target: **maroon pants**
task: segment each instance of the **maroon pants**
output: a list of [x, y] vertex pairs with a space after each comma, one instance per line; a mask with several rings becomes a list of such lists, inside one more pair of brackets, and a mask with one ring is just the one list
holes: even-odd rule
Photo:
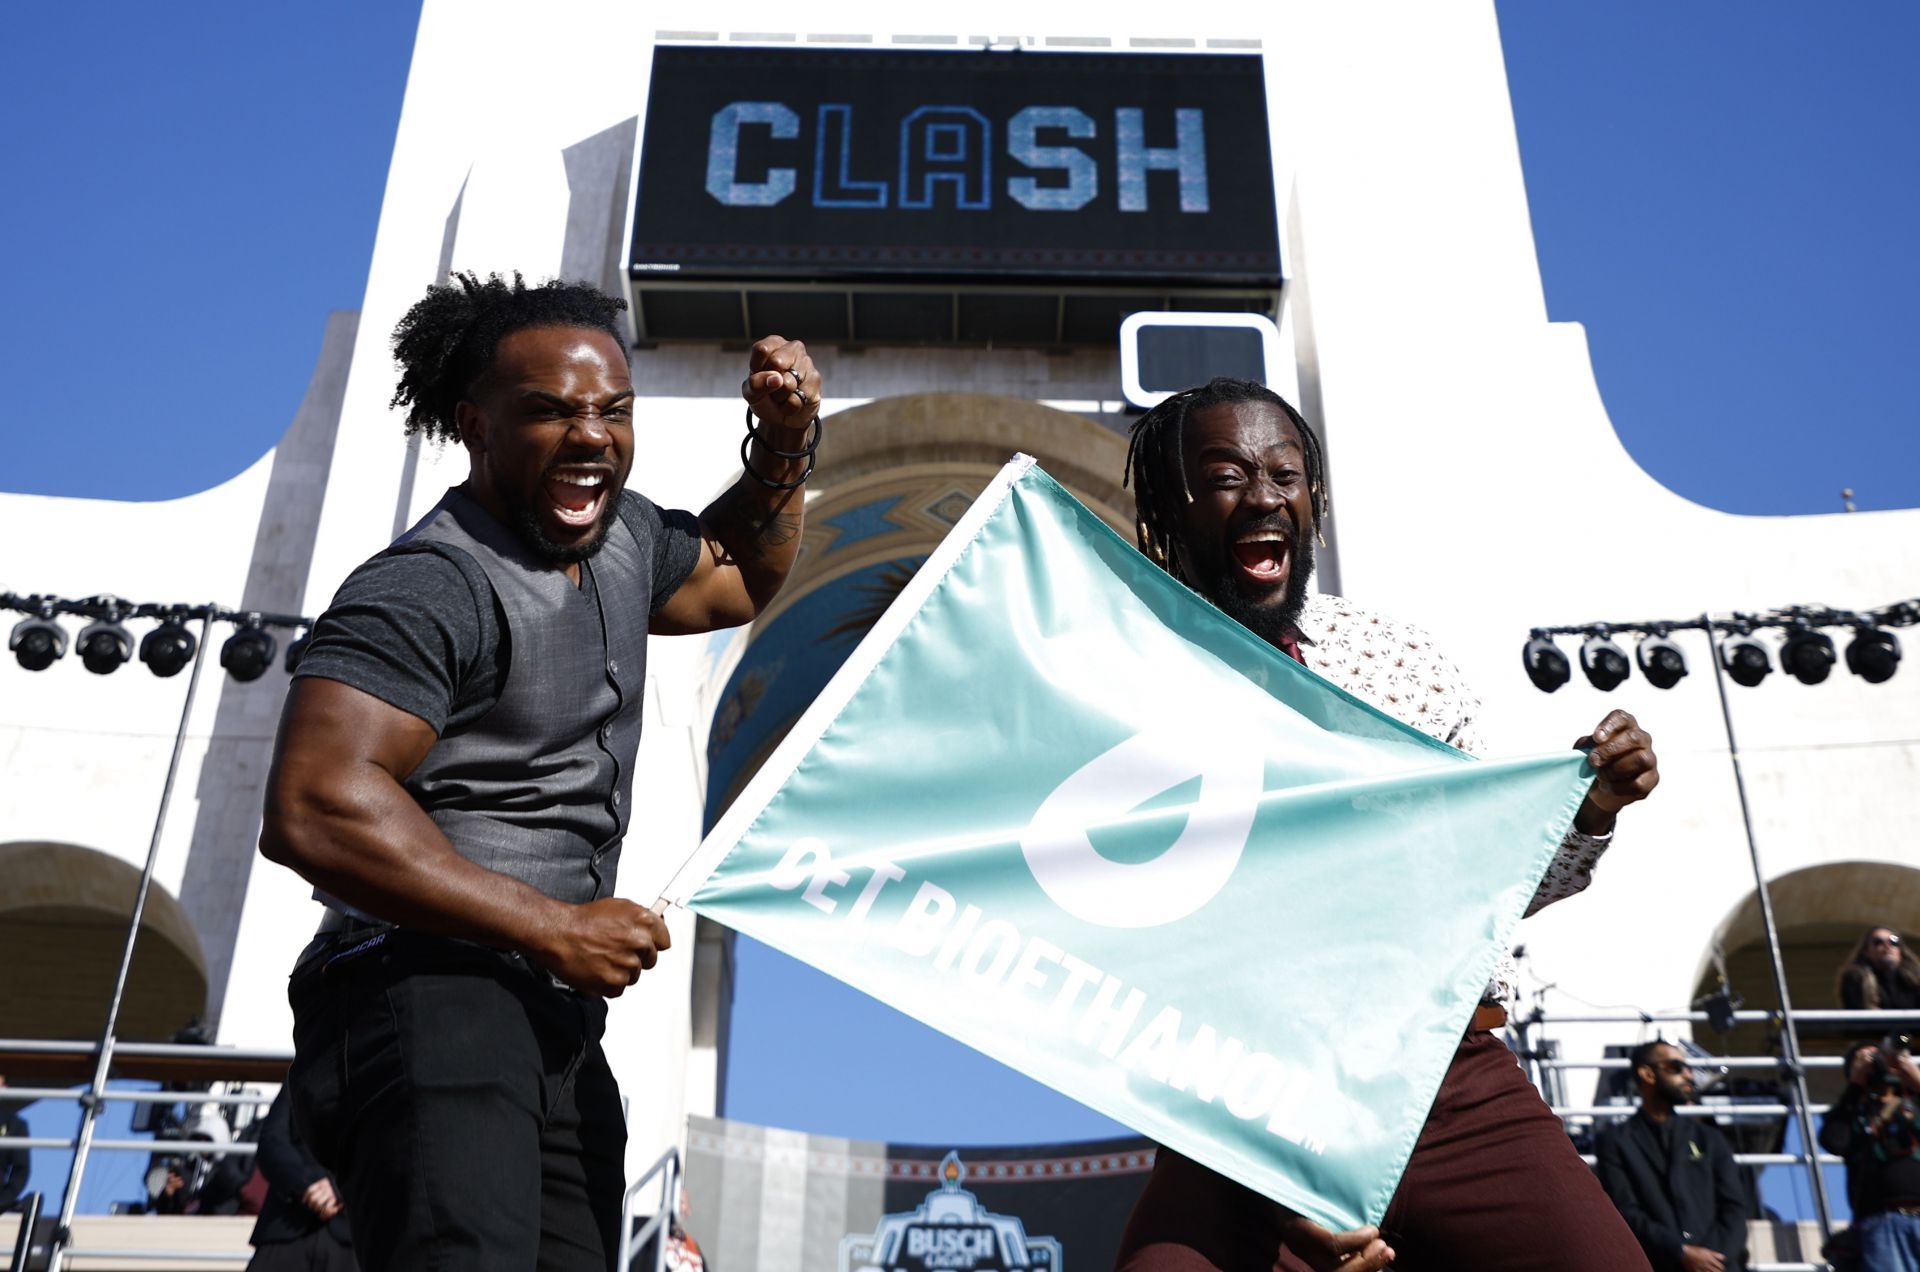
[[[1490, 1031], [1469, 1032], [1456, 1054], [1381, 1226], [1399, 1272], [1469, 1269], [1481, 1272], [1645, 1272], [1649, 1263], [1633, 1235], [1502, 1042]], [[1307, 1266], [1282, 1248], [1280, 1207], [1263, 1197], [1163, 1147], [1122, 1240], [1117, 1266], [1123, 1272], [1268, 1272]]]

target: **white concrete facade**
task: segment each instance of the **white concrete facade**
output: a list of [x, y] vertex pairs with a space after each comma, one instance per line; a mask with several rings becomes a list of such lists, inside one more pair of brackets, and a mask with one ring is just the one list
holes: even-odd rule
[[[1492, 0], [1359, 6], [1191, 4], [1135, 15], [990, 0], [969, 6], [964, 28], [866, 0], [822, 0], [803, 11], [758, 0], [729, 6], [717, 31], [710, 6], [613, 0], [529, 6], [429, 0], [421, 25], [361, 312], [334, 322], [314, 392], [338, 419], [322, 443], [287, 444], [220, 488], [162, 504], [0, 497], [0, 541], [13, 545], [6, 584], [18, 590], [196, 599], [316, 613], [343, 577], [465, 475], [462, 455], [409, 447], [394, 411], [388, 336], [399, 316], [450, 268], [618, 280], [633, 123], [645, 114], [649, 53], [656, 39], [805, 40], [814, 33], [868, 32], [877, 44], [988, 34], [1050, 40], [1257, 42], [1266, 59], [1273, 156], [1304, 405], [1324, 426], [1332, 469], [1341, 590], [1428, 627], [1479, 688], [1496, 753], [1563, 747], [1615, 705], [1634, 710], [1655, 734], [1665, 779], [1657, 799], [1631, 813], [1591, 892], [1531, 921], [1524, 931], [1540, 976], [1562, 986], [1548, 1006], [1626, 1002], [1650, 1009], [1685, 1006], [1715, 929], [1752, 889], [1705, 642], [1681, 636], [1695, 674], [1664, 694], [1637, 677], [1612, 696], [1575, 684], [1545, 697], [1521, 675], [1518, 653], [1529, 626], [1815, 602], [1860, 609], [1920, 593], [1920, 510], [1812, 517], [1735, 517], [1687, 502], [1653, 482], [1619, 444], [1578, 325], [1547, 321]], [[1808, 689], [1779, 674], [1734, 698], [1760, 845], [1771, 873], [1863, 857], [1920, 867], [1920, 667], [1874, 687], [1845, 674]], [[161, 857], [159, 882], [188, 901], [218, 974], [222, 1042], [285, 1045], [284, 973], [318, 917], [302, 883], [245, 855], [283, 673], [246, 687], [209, 677]], [[69, 659], [41, 676], [0, 667], [0, 838], [70, 841], [140, 862], [184, 685], [128, 668], [109, 681], [87, 676]], [[653, 641], [646, 726], [621, 893], [647, 901], [700, 833], [709, 670], [703, 639]], [[735, 472], [740, 354], [667, 346], [634, 357], [643, 406], [633, 483], [662, 504], [701, 507]], [[692, 957], [669, 957], [613, 1010], [609, 1043], [632, 1106], [635, 1165], [679, 1140], [686, 1114], [715, 1112], [715, 1056], [692, 1045]], [[1021, 351], [815, 350], [836, 404], [938, 389], [1096, 403], [1120, 398], [1117, 358]], [[280, 471], [326, 497], [290, 538], [269, 485]], [[675, 916], [676, 951], [694, 949], [692, 917]]]

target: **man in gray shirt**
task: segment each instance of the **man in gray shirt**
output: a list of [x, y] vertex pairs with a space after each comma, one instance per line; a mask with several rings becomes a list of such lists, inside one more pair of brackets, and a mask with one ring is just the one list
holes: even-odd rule
[[648, 633], [696, 633], [752, 621], [782, 585], [799, 547], [803, 488], [817, 443], [820, 378], [802, 344], [771, 336], [754, 346], [742, 392], [749, 405], [744, 476], [698, 516], [660, 509], [624, 487], [633, 459], [633, 388], [617, 315], [625, 304], [586, 285], [466, 276], [430, 289], [394, 332], [408, 431], [465, 446], [470, 476], [408, 533], [353, 573], [316, 625], [284, 710], [266, 800], [261, 852], [312, 881], [329, 914], [293, 971], [293, 1114], [302, 1137], [340, 1180], [364, 1268], [610, 1268], [615, 1255], [623, 1187], [624, 1128], [617, 1089], [599, 1046], [607, 1007], [670, 943], [663, 918], [613, 893], [630, 811]]

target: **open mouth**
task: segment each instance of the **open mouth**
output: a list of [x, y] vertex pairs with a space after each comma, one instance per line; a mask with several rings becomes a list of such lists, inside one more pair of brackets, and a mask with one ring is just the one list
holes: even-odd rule
[[1252, 583], [1269, 587], [1285, 582], [1290, 561], [1290, 540], [1280, 531], [1262, 529], [1245, 533], [1232, 545], [1231, 553], [1242, 574]]
[[599, 520], [611, 483], [608, 470], [575, 468], [551, 470], [545, 475], [543, 485], [553, 517], [565, 526], [581, 528], [592, 526]]

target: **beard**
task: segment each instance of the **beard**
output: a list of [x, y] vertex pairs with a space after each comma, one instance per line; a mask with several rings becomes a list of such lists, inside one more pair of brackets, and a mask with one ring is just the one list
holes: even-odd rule
[[563, 566], [585, 561], [598, 553], [605, 543], [616, 515], [618, 495], [616, 491], [609, 494], [604, 508], [589, 539], [573, 544], [558, 544], [546, 536], [531, 503], [514, 504], [515, 526], [523, 540], [534, 553], [550, 564]]
[[1297, 633], [1297, 622], [1304, 608], [1314, 565], [1314, 541], [1311, 529], [1294, 535], [1289, 544], [1289, 575], [1278, 600], [1252, 593], [1228, 563], [1222, 562], [1213, 578], [1202, 581], [1201, 592], [1227, 615], [1276, 648], [1282, 648], [1283, 637]]
[[1690, 1084], [1684, 1084], [1674, 1075], [1662, 1075], [1659, 1087], [1670, 1106], [1679, 1107], [1693, 1104], [1696, 1095]]

